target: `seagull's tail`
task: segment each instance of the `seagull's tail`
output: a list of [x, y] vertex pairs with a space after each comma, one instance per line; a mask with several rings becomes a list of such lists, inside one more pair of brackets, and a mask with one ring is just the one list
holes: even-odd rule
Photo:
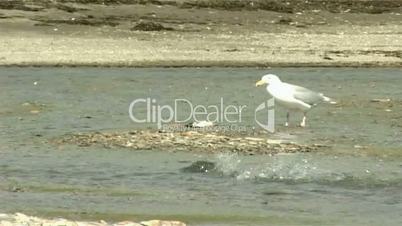
[[322, 94], [321, 94], [323, 98], [324, 101], [329, 103], [332, 104], [337, 104], [337, 102], [328, 97], [327, 97]]

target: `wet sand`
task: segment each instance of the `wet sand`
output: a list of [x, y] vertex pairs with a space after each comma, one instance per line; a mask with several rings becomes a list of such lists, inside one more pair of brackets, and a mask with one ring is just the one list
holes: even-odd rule
[[37, 66], [134, 66], [138, 67], [161, 66], [229, 66], [233, 67], [248, 66], [402, 66], [402, 40], [399, 35], [402, 28], [401, 1], [323, 1], [315, 4], [292, 1], [288, 4], [259, 0], [245, 5], [239, 1], [119, 1], [125, 3], [138, 3], [136, 4], [118, 4], [114, 1], [105, 1], [110, 4], [93, 4], [98, 2], [89, 0], [76, 3], [69, 1], [36, 1], [28, 4], [21, 1], [11, 1], [0, 4], [0, 65]]

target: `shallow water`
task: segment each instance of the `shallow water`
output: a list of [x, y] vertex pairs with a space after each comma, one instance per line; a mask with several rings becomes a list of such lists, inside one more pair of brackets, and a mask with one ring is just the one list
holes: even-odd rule
[[[401, 97], [402, 69], [396, 69], [287, 68], [275, 69], [130, 69], [98, 68], [0, 68], [0, 212], [21, 212], [43, 216], [59, 216], [84, 219], [129, 220], [156, 218], [163, 218], [183, 220], [193, 225], [402, 225], [402, 197], [402, 101]], [[254, 108], [268, 98], [264, 88], [254, 88], [254, 82], [267, 72], [279, 74], [283, 80], [323, 92], [337, 101], [337, 105], [321, 105], [310, 111], [306, 129], [295, 127], [301, 116], [293, 113], [290, 128], [282, 127], [285, 111], [276, 105], [276, 134], [266, 136], [306, 143], [318, 143], [332, 146], [317, 153], [268, 156], [239, 156], [231, 154], [202, 155], [195, 153], [167, 153], [155, 151], [131, 151], [124, 149], [95, 147], [59, 146], [49, 143], [48, 139], [76, 132], [121, 129], [155, 128], [155, 123], [139, 124], [131, 122], [128, 113], [128, 105], [136, 98], [155, 97], [160, 104], [171, 104], [174, 98], [186, 98], [197, 104], [217, 104], [223, 97], [225, 104], [248, 105], [237, 128], [245, 128], [249, 136], [262, 130], [254, 123]], [[196, 161], [209, 161], [217, 164], [217, 170], [205, 173], [187, 173], [180, 170]], [[372, 103], [373, 98], [392, 98], [391, 103]]]

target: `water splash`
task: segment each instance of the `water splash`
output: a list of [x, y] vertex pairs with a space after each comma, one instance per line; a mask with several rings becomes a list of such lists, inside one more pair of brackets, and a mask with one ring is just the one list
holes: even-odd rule
[[248, 165], [244, 161], [238, 165], [236, 177], [237, 181], [250, 181], [254, 183], [268, 183], [275, 182], [293, 184], [306, 183], [310, 183], [354, 189], [367, 188], [374, 188], [392, 186], [400, 187], [402, 184], [402, 179], [398, 176], [394, 176], [384, 177], [382, 172], [383, 168], [375, 164], [363, 165], [358, 166], [353, 158], [325, 158], [316, 159], [316, 156], [296, 155], [281, 155], [263, 159], [258, 163], [254, 162]]
[[295, 180], [303, 180], [310, 179], [316, 175], [318, 168], [313, 164], [306, 158], [284, 158], [282, 156], [269, 158], [267, 162], [259, 164], [255, 164], [252, 166], [247, 167], [243, 170], [237, 175], [237, 180], [258, 179], [266, 179], [278, 181]]
[[237, 153], [221, 153], [216, 155], [216, 168], [224, 175], [229, 176], [233, 176], [238, 174], [239, 166], [240, 168], [241, 160]]

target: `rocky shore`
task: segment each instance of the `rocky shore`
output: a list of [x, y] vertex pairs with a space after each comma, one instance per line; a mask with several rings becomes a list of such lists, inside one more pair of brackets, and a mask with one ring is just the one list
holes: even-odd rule
[[59, 145], [69, 144], [77, 145], [81, 147], [86, 147], [94, 145], [100, 145], [107, 148], [120, 147], [136, 150], [180, 151], [208, 153], [213, 153], [230, 152], [247, 155], [253, 155], [285, 153], [306, 152], [316, 151], [320, 148], [328, 148], [327, 146], [318, 144], [308, 145], [299, 144], [283, 140], [269, 139], [262, 137], [253, 137], [215, 133], [215, 132], [192, 131], [180, 132], [169, 132], [146, 130], [141, 131], [115, 132], [100, 132], [72, 134], [66, 135], [58, 139], [51, 141]]
[[74, 221], [61, 218], [51, 219], [47, 219], [31, 216], [26, 215], [21, 213], [17, 213], [13, 214], [0, 214], [0, 226], [19, 226], [23, 225], [36, 226], [186, 226], [186, 224], [182, 222], [178, 221], [172, 221], [154, 220], [138, 222], [138, 223], [130, 221], [124, 221], [116, 223], [109, 223], [102, 220], [98, 221]]
[[233, 67], [252, 66], [402, 66], [402, 40], [399, 35], [402, 28], [401, 0], [342, 1], [338, 0], [308, 1], [291, 0], [286, 1], [252, 0], [246, 1], [226, 0], [70, 0], [9, 0], [0, 2], [0, 65], [11, 66], [129, 66], [143, 67], [154, 66], [229, 66]]

